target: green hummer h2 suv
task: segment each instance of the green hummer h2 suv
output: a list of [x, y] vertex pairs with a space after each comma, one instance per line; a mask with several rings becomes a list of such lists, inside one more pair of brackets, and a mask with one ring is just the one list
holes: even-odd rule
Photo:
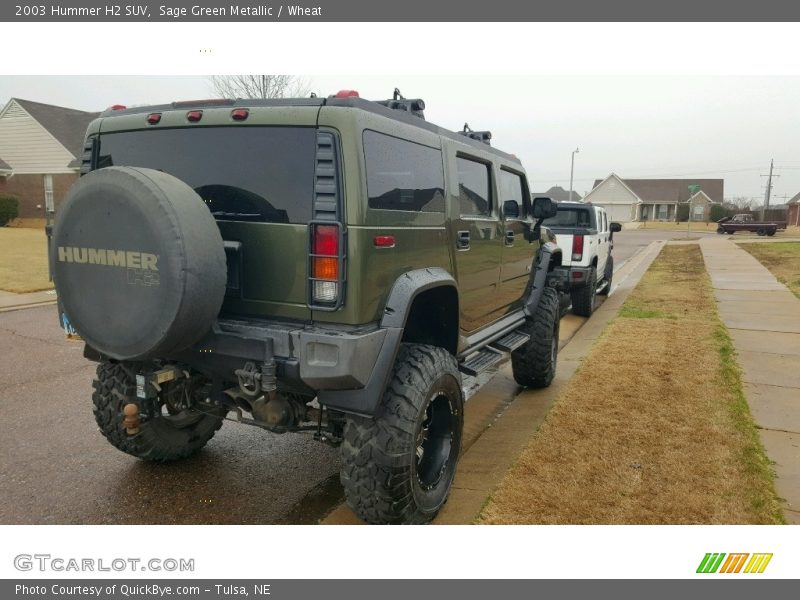
[[166, 461], [183, 458], [202, 448], [226, 419], [252, 424], [276, 433], [310, 431], [319, 440], [342, 446], [342, 481], [348, 503], [359, 517], [370, 523], [422, 523], [432, 520], [447, 499], [460, 452], [465, 398], [485, 371], [510, 354], [515, 378], [523, 386], [547, 387], [555, 374], [559, 326], [559, 289], [565, 284], [559, 249], [541, 233], [541, 220], [556, 214], [550, 198], [532, 199], [520, 160], [489, 145], [489, 132], [451, 132], [425, 121], [423, 100], [404, 99], [396, 90], [393, 99], [374, 103], [345, 90], [328, 98], [196, 101], [135, 108], [113, 107], [88, 126], [80, 178], [62, 204], [49, 240], [51, 269], [58, 295], [61, 327], [85, 342], [85, 358], [98, 362], [93, 398], [95, 420], [112, 446], [145, 460]]

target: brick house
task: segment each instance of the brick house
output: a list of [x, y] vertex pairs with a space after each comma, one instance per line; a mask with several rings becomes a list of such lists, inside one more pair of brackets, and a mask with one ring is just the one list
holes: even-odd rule
[[[710, 205], [723, 202], [724, 179], [623, 179], [612, 172], [608, 177], [602, 180], [596, 180], [593, 189], [584, 197], [584, 202], [589, 202], [604, 207], [608, 213], [610, 220], [621, 222], [662, 221], [677, 221], [679, 204], [689, 204], [692, 220], [704, 221], [708, 220]], [[701, 187], [693, 196], [689, 185]], [[702, 205], [703, 215], [699, 213]]]
[[788, 225], [800, 226], [800, 193], [797, 193], [787, 204], [787, 221]]
[[84, 135], [88, 124], [100, 113], [92, 113], [15, 98], [11, 98], [0, 112], [0, 193], [11, 193], [19, 199], [19, 218], [45, 218], [48, 210], [54, 211], [78, 176]]

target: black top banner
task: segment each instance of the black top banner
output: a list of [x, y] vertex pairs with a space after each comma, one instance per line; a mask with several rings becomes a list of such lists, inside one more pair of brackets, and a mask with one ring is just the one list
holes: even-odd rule
[[[116, 3], [99, 0], [64, 0], [60, 1], [18, 1], [0, 5], [0, 21], [7, 22], [239, 22], [499, 22], [774, 22], [800, 21], [800, 3], [783, 0], [763, 0], [756, 2], [741, 0], [671, 0], [667, 2], [650, 2], [643, 0], [433, 0], [301, 0], [292, 3], [276, 1], [173, 0], [163, 3]], [[465, 30], [464, 33], [480, 37], [480, 31]]]

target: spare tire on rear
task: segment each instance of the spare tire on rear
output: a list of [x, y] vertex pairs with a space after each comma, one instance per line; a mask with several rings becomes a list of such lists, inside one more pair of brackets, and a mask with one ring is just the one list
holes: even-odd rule
[[219, 312], [224, 297], [227, 273], [223, 241], [215, 221], [204, 202], [189, 186], [169, 174], [145, 168], [109, 167], [88, 173], [73, 186], [58, 212], [51, 245], [51, 261], [54, 281], [62, 311], [73, 327], [90, 346], [102, 354], [118, 360], [142, 360], [155, 357], [164, 357], [189, 347], [207, 332]]

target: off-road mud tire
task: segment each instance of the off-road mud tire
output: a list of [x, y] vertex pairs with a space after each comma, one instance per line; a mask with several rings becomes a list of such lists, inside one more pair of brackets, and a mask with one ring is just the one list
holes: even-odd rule
[[596, 300], [597, 275], [595, 267], [591, 267], [588, 273], [585, 285], [576, 289], [571, 292], [572, 306], [572, 312], [579, 316], [590, 317], [594, 311]]
[[543, 388], [550, 385], [555, 375], [557, 364], [557, 359], [559, 328], [559, 303], [557, 291], [551, 288], [545, 288], [543, 292], [538, 308], [531, 319], [527, 321], [522, 330], [530, 336], [530, 340], [512, 353], [512, 370], [515, 381], [521, 385], [534, 388]]
[[604, 269], [604, 279], [605, 283], [602, 289], [597, 293], [600, 295], [606, 296], [610, 293], [613, 279], [614, 265], [613, 261], [613, 257], [609, 255]]
[[162, 462], [172, 461], [188, 457], [203, 448], [221, 426], [223, 414], [201, 415], [195, 423], [178, 428], [165, 418], [156, 418], [141, 422], [139, 433], [132, 436], [127, 434], [123, 424], [123, 409], [126, 403], [138, 403], [136, 396], [135, 374], [121, 363], [103, 362], [97, 366], [97, 378], [93, 381], [94, 392], [92, 397], [94, 415], [101, 432], [111, 444], [118, 449], [131, 455], [147, 461]]
[[[422, 524], [431, 521], [445, 503], [452, 483], [460, 450], [463, 425], [463, 394], [456, 359], [445, 350], [434, 346], [403, 343], [396, 359], [392, 375], [375, 417], [348, 416], [341, 447], [343, 463], [340, 478], [345, 491], [347, 503], [358, 517], [371, 524]], [[422, 483], [417, 464], [417, 446], [427, 409], [434, 404], [440, 408], [443, 404], [449, 408], [450, 441], [444, 466], [438, 472], [439, 477], [428, 488]]]

